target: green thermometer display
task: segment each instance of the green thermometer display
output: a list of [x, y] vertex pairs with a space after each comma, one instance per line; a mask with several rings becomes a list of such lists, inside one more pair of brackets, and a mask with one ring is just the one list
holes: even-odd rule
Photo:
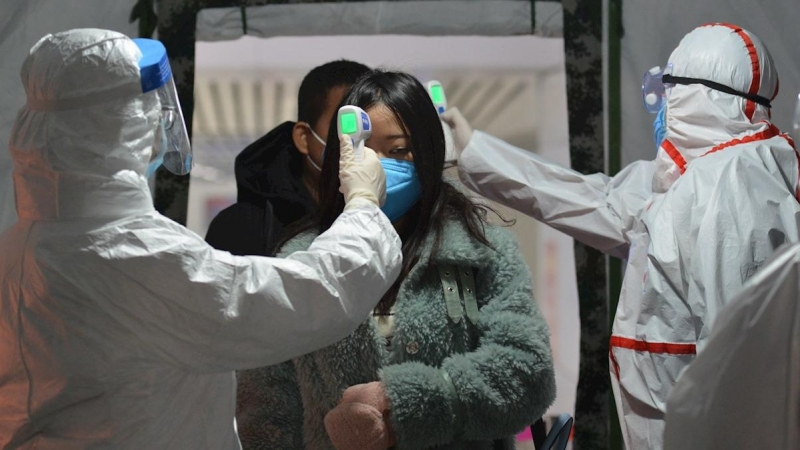
[[362, 160], [366, 140], [371, 136], [371, 122], [367, 113], [362, 109], [356, 106], [351, 105], [341, 106], [338, 112], [338, 133], [339, 137], [348, 136], [351, 140], [353, 144], [356, 160]]
[[357, 120], [357, 115], [354, 113], [346, 113], [341, 115], [340, 120], [340, 128], [343, 134], [351, 135], [357, 133], [358, 129]]
[[433, 80], [427, 83], [427, 88], [432, 101], [438, 113], [440, 114], [444, 113], [447, 109], [447, 102], [446, 97], [442, 85], [439, 81]]
[[438, 86], [433, 86], [431, 89], [431, 95], [434, 103], [440, 103], [444, 102], [444, 94], [443, 89], [442, 87], [437, 85]]

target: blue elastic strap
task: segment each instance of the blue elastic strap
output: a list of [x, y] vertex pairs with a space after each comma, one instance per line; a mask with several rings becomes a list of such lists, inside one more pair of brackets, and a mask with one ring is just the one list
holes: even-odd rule
[[142, 53], [142, 57], [139, 62], [142, 91], [144, 93], [157, 89], [165, 85], [171, 79], [172, 75], [166, 50], [164, 46], [160, 41], [149, 39], [138, 38], [133, 40]]

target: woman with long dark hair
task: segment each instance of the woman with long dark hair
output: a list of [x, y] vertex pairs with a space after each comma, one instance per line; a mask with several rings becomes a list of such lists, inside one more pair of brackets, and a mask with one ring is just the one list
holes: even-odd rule
[[[401, 277], [379, 302], [374, 314], [353, 334], [336, 344], [283, 365], [241, 373], [238, 415], [244, 448], [371, 449], [493, 449], [500, 439], [513, 449], [513, 436], [542, 415], [555, 398], [555, 384], [548, 329], [534, 301], [530, 276], [514, 237], [507, 230], [487, 223], [487, 208], [477, 205], [443, 178], [445, 145], [441, 122], [424, 87], [411, 75], [373, 70], [355, 83], [342, 102], [367, 110], [372, 122], [372, 137], [365, 143], [378, 153], [387, 176], [387, 201], [383, 209], [402, 238], [404, 261]], [[320, 187], [320, 212], [282, 246], [282, 255], [305, 250], [316, 236], [329, 228], [344, 208], [338, 177], [340, 143], [334, 122], [328, 137]]]

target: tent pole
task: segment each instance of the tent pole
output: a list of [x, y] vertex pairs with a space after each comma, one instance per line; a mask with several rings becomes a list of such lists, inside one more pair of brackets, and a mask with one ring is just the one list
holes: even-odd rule
[[[603, 68], [603, 1], [583, 2], [572, 0], [562, 2], [565, 57], [571, 165], [578, 172], [589, 174], [605, 171]], [[603, 253], [577, 242], [574, 247], [581, 323], [579, 380], [576, 403], [574, 449], [579, 450], [595, 449], [605, 450], [609, 448], [609, 398], [611, 394], [608, 364], [609, 320], [608, 260]]]
[[[608, 56], [608, 76], [607, 81], [608, 97], [607, 102], [608, 110], [608, 176], [614, 176], [622, 169], [621, 152], [621, 41], [623, 32], [622, 23], [622, 0], [607, 0], [608, 28], [607, 40]], [[607, 257], [609, 265], [608, 275], [609, 303], [608, 326], [611, 331], [622, 286], [623, 269], [621, 260], [617, 258]], [[609, 396], [610, 413], [609, 418], [610, 427], [609, 442], [609, 450], [619, 450], [623, 448], [621, 431], [614, 398], [612, 392]]]

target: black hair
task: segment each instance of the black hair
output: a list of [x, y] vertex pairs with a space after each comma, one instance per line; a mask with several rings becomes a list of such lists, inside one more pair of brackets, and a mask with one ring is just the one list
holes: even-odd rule
[[343, 59], [326, 63], [311, 70], [304, 78], [299, 88], [298, 101], [298, 121], [305, 122], [315, 127], [327, 105], [327, 97], [331, 89], [343, 86], [349, 88], [362, 76], [370, 70], [366, 65]]
[[[441, 236], [446, 220], [459, 220], [469, 234], [480, 243], [492, 248], [485, 235], [486, 218], [489, 208], [476, 204], [460, 191], [443, 179], [445, 152], [445, 139], [439, 116], [426, 90], [415, 77], [405, 73], [374, 70], [366, 74], [351, 87], [339, 106], [354, 105], [366, 110], [375, 105], [384, 105], [393, 113], [408, 137], [414, 165], [422, 187], [422, 195], [417, 203], [405, 216], [409, 222], [405, 226], [406, 232], [403, 236], [403, 268], [397, 281], [389, 290], [378, 305], [380, 313], [386, 313], [393, 307], [401, 283], [419, 260], [428, 236], [433, 235], [432, 256], [437, 253], [441, 244]], [[319, 188], [319, 201], [320, 209], [317, 215], [295, 229], [293, 236], [310, 229], [315, 229], [320, 233], [326, 231], [344, 210], [344, 197], [339, 191], [339, 141], [335, 114], [329, 129]]]

